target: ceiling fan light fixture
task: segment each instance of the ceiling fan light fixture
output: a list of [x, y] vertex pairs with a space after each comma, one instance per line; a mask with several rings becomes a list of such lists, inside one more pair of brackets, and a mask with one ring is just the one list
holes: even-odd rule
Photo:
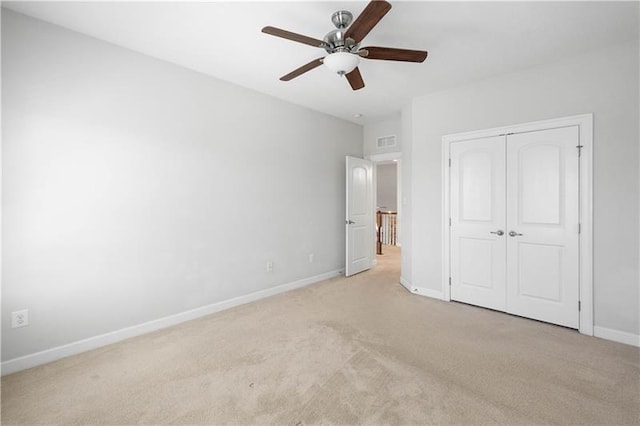
[[328, 55], [324, 58], [323, 63], [332, 71], [342, 76], [351, 72], [358, 66], [360, 58], [359, 56], [351, 53], [345, 52], [336, 52]]

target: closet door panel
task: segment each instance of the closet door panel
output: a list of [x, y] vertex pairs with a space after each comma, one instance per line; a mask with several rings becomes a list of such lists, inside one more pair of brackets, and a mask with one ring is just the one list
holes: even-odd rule
[[511, 135], [507, 136], [507, 151], [506, 171], [507, 193], [506, 201], [508, 234], [507, 239], [507, 312], [578, 329], [579, 314], [578, 309], [578, 193], [578, 152], [576, 147], [579, 143], [577, 126]]
[[451, 299], [503, 311], [506, 307], [505, 286], [505, 237], [504, 233], [505, 215], [505, 164], [504, 137], [493, 137], [453, 143], [451, 147], [451, 176]]

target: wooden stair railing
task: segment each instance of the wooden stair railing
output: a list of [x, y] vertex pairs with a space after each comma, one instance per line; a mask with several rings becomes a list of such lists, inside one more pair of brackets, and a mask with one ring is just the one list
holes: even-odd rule
[[378, 210], [376, 213], [376, 254], [381, 255], [383, 254], [382, 249], [382, 245], [397, 245], [397, 212], [385, 212]]

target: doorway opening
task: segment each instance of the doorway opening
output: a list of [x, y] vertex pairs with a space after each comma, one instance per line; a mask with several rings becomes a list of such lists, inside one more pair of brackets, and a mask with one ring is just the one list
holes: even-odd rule
[[[346, 214], [345, 221], [346, 237], [345, 276], [351, 276], [377, 266], [387, 253], [387, 258], [383, 261], [385, 269], [390, 269], [400, 277], [401, 267], [401, 255], [400, 251], [402, 215], [401, 202], [401, 152], [371, 156], [365, 159], [346, 156]], [[381, 176], [380, 184], [381, 194], [378, 202], [378, 165]]]
[[385, 251], [390, 247], [398, 247], [398, 223], [397, 194], [398, 190], [397, 185], [397, 161], [385, 161], [375, 164], [375, 170], [376, 180], [375, 184], [376, 188], [375, 196], [376, 202], [376, 255], [384, 255]]
[[385, 268], [393, 268], [400, 272], [401, 258], [401, 228], [402, 224], [401, 197], [401, 152], [376, 155], [369, 157], [374, 166], [374, 200], [375, 227], [376, 231], [374, 238], [375, 250], [375, 266], [383, 263]]

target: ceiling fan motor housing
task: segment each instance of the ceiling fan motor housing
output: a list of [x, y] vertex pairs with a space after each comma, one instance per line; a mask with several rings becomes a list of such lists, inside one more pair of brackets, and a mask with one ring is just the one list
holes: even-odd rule
[[338, 28], [326, 34], [323, 40], [326, 45], [323, 46], [328, 53], [343, 52], [352, 52], [358, 49], [358, 44], [350, 38], [345, 39], [344, 35], [348, 26], [350, 25], [353, 19], [353, 15], [347, 11], [336, 11], [331, 17], [332, 23]]

